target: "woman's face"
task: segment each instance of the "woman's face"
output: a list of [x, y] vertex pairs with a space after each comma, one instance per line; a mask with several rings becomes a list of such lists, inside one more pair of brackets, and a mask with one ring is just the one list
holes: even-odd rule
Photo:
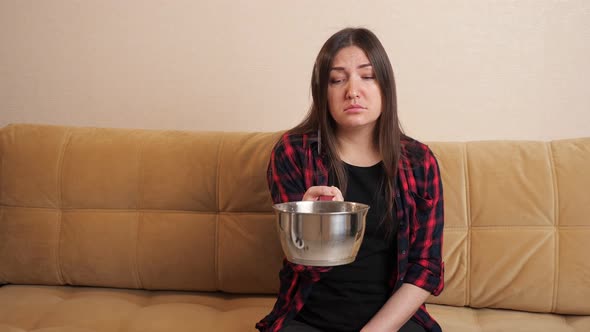
[[382, 111], [382, 100], [380, 88], [375, 78], [373, 68], [364, 51], [356, 46], [350, 46], [340, 50], [335, 56], [331, 67], [328, 88], [328, 102], [329, 110], [339, 129], [360, 129], [362, 128], [373, 129]]

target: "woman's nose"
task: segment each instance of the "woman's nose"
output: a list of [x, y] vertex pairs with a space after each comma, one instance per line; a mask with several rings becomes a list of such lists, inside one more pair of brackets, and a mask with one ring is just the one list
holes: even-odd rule
[[353, 80], [350, 80], [348, 85], [347, 90], [346, 98], [349, 99], [354, 99], [359, 97], [358, 89], [356, 83], [355, 84]]
[[358, 93], [354, 91], [347, 93], [347, 99], [355, 99], [359, 97]]

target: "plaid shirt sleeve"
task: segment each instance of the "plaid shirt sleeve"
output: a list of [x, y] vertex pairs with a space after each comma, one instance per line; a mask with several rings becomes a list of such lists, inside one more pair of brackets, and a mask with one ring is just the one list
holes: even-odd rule
[[280, 203], [301, 200], [307, 188], [306, 187], [303, 174], [305, 173], [303, 163], [300, 159], [303, 151], [298, 151], [302, 148], [292, 143], [292, 138], [285, 133], [272, 151], [267, 172], [267, 180], [273, 203]]
[[412, 218], [410, 233], [411, 231], [407, 273], [404, 278], [404, 282], [413, 284], [430, 292], [434, 295], [439, 295], [444, 287], [444, 264], [442, 260], [442, 251], [444, 216], [442, 182], [437, 161], [431, 150], [424, 145], [425, 153], [422, 166], [414, 168], [414, 182], [411, 187], [415, 186], [417, 195], [413, 195], [416, 206], [416, 217]]
[[[284, 134], [274, 148], [268, 165], [267, 180], [273, 203], [280, 203], [301, 200], [307, 188], [313, 185], [324, 184], [319, 179], [327, 180], [327, 173], [319, 178], [316, 169], [319, 160], [312, 155], [313, 151], [309, 147], [309, 137], [305, 135], [292, 135]], [[311, 289], [312, 284], [318, 281], [322, 273], [329, 271], [331, 267], [319, 267], [307, 266], [291, 263], [285, 259], [279, 275], [280, 279], [280, 287], [277, 300], [270, 314], [256, 324], [256, 328], [262, 331], [276, 332], [281, 330], [286, 321], [293, 318], [304, 305], [304, 299]]]

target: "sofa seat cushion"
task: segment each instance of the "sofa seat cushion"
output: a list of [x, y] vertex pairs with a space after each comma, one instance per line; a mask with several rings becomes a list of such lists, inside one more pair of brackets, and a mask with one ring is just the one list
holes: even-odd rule
[[457, 307], [442, 305], [435, 305], [431, 304], [427, 306], [429, 312], [435, 317], [442, 327], [444, 332], [507, 332], [511, 331], [526, 332], [536, 332], [540, 331], [555, 332], [586, 332], [590, 331], [590, 316], [579, 316], [539, 313], [535, 313], [520, 311], [496, 309], [476, 309], [465, 307]]
[[[217, 293], [127, 290], [119, 289], [80, 287], [48, 286], [6, 285], [0, 288], [0, 332], [59, 332], [194, 331], [255, 331], [254, 324], [269, 311], [274, 303], [274, 296], [229, 295]], [[488, 309], [475, 309], [437, 305], [428, 305], [429, 310], [441, 324], [445, 332], [471, 332], [530, 331], [575, 332], [590, 331], [590, 316], [568, 316]]]
[[254, 326], [257, 321], [269, 312], [274, 302], [274, 298], [269, 296], [230, 296], [219, 293], [209, 293], [129, 290], [104, 288], [51, 286], [6, 285], [0, 288], [0, 332], [20, 332], [24, 331], [47, 332], [66, 332], [183, 331], [255, 331]]

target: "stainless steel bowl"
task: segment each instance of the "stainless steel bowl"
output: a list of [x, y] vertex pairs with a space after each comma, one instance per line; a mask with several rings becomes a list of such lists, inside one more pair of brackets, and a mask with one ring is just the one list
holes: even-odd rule
[[369, 207], [368, 205], [352, 202], [330, 201], [300, 201], [277, 204], [273, 206], [278, 220], [278, 231], [282, 248], [287, 259], [293, 263], [311, 266], [333, 266], [351, 263], [355, 260], [363, 238], [366, 221], [366, 217]]

